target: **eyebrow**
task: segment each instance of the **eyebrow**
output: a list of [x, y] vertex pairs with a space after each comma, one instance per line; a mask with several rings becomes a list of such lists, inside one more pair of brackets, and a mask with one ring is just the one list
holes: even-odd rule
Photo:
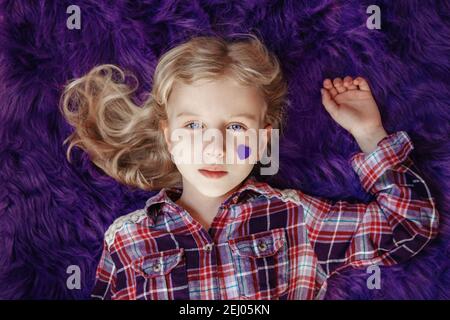
[[[229, 118], [235, 118], [242, 117], [247, 118], [254, 121], [257, 121], [257, 117], [253, 114], [243, 112], [245, 113], [241, 113], [233, 115]], [[197, 114], [190, 112], [181, 112], [176, 115], [176, 117], [189, 116], [201, 116]]]

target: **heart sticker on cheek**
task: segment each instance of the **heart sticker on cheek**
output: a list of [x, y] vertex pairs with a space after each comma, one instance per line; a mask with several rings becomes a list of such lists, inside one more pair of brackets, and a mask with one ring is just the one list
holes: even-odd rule
[[243, 144], [240, 144], [237, 149], [237, 151], [238, 155], [241, 160], [248, 158], [250, 155], [250, 147], [247, 146]]

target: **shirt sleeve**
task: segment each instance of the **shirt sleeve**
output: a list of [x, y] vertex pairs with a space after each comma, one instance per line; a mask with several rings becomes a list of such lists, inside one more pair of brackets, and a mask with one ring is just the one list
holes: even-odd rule
[[379, 142], [376, 149], [368, 155], [360, 151], [351, 158], [351, 165], [359, 177], [363, 188], [374, 196], [374, 201], [367, 203], [351, 203], [344, 201], [335, 202], [301, 194], [309, 240], [317, 257], [319, 263], [328, 276], [348, 266], [359, 267], [375, 264], [390, 265], [402, 262], [417, 254], [432, 239], [437, 235], [439, 218], [434, 201], [425, 182], [418, 173], [412, 161], [408, 156], [413, 148], [412, 142], [406, 132], [400, 131], [386, 137]]
[[98, 264], [96, 272], [96, 277], [93, 289], [91, 293], [91, 298], [93, 299], [110, 300], [115, 291], [116, 283], [117, 280], [116, 275], [116, 267], [112, 259], [110, 252], [106, 243], [104, 240], [103, 245], [103, 249], [99, 264]]

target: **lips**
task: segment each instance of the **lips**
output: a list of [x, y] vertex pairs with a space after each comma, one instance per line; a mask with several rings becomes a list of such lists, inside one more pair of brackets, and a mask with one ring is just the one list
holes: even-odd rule
[[199, 169], [199, 172], [204, 176], [210, 178], [217, 179], [222, 177], [228, 174], [228, 172], [219, 170], [215, 170], [211, 168], [212, 169]]

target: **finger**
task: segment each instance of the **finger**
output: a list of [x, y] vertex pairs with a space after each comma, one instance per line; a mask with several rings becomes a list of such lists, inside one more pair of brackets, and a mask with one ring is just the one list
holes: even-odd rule
[[336, 89], [339, 92], [337, 93], [342, 93], [346, 91], [347, 90], [343, 85], [343, 83], [341, 78], [336, 78], [333, 80], [333, 84]]
[[347, 75], [344, 79], [344, 86], [349, 90], [353, 90], [357, 89], [357, 86], [353, 84], [353, 80], [352, 77], [348, 76]]
[[334, 98], [333, 100], [329, 91], [325, 89], [321, 89], [322, 98], [322, 102], [325, 108], [330, 114], [334, 114], [337, 112], [338, 108], [338, 106], [334, 100]]
[[329, 90], [333, 88], [333, 84], [331, 80], [327, 78], [323, 81], [323, 87]]
[[365, 79], [361, 77], [357, 77], [353, 82], [354, 84], [358, 86], [360, 90], [366, 91], [370, 91], [370, 88], [368, 83]]
[[329, 92], [331, 96], [332, 99], [333, 97], [333, 99], [337, 96], [338, 92], [334, 86], [333, 88], [329, 90]]

